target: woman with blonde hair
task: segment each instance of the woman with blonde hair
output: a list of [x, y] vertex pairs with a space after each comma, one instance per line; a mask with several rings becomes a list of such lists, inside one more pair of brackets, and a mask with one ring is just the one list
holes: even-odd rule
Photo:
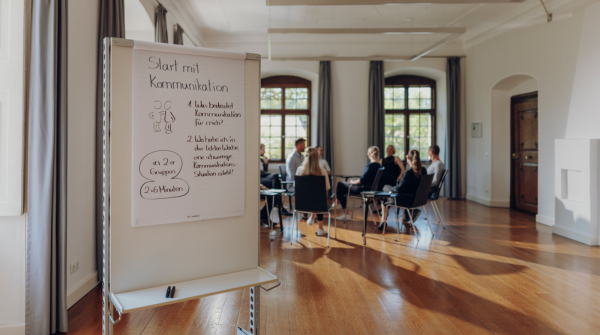
[[338, 203], [340, 203], [344, 212], [341, 216], [336, 219], [340, 220], [351, 220], [351, 218], [346, 207], [347, 203], [347, 196], [350, 189], [350, 193], [360, 195], [360, 192], [371, 190], [377, 171], [382, 167], [379, 163], [379, 148], [376, 146], [370, 146], [367, 153], [370, 163], [366, 166], [360, 179], [354, 180], [347, 182], [338, 182], [336, 190], [336, 195]]
[[[306, 152], [304, 161], [301, 166], [299, 166], [296, 172], [296, 176], [324, 176], [326, 183], [326, 191], [330, 190], [329, 178], [326, 170], [321, 167], [319, 163], [319, 153], [317, 148], [313, 147], [309, 147]], [[323, 223], [323, 214], [313, 214], [308, 218], [307, 223], [308, 225], [312, 225], [316, 216], [317, 221], [319, 228], [317, 232], [317, 236], [322, 236], [327, 234], [326, 230], [324, 230]]]

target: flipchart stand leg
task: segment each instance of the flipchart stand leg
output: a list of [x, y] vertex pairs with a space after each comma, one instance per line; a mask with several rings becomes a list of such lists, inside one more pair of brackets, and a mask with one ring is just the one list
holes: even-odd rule
[[237, 335], [260, 335], [260, 286], [255, 286], [250, 288], [250, 324], [249, 332], [240, 327], [237, 328]]

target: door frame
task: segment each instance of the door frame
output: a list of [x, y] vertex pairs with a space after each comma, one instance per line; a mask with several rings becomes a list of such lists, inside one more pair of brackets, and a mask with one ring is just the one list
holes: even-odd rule
[[[514, 125], [515, 127], [514, 120], [514, 106], [516, 103], [520, 103], [535, 99], [538, 100], [538, 116], [539, 114], [539, 108], [538, 91], [517, 95], [511, 97], [510, 108], [510, 150], [509, 158], [511, 162], [510, 173], [510, 208], [514, 210], [521, 210], [516, 208], [515, 185], [515, 175], [516, 161], [512, 157], [512, 153], [516, 151], [514, 140]], [[539, 169], [539, 153], [541, 144], [538, 138], [538, 143], [540, 144], [538, 147], [538, 171]], [[539, 173], [538, 175], [538, 190], [536, 190], [536, 194], [539, 189]], [[538, 119], [538, 136], [539, 138], [539, 117]]]

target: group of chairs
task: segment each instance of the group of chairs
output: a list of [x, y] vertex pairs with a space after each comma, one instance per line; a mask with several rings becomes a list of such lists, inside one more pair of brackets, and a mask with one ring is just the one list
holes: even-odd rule
[[[294, 184], [294, 191], [286, 191], [283, 195], [288, 196], [290, 209], [293, 214], [293, 227], [296, 240], [298, 236], [298, 221], [297, 213], [312, 215], [313, 214], [322, 214], [328, 216], [327, 240], [327, 247], [329, 247], [331, 222], [331, 212], [335, 208], [335, 193], [327, 196], [325, 179], [320, 176], [296, 176], [294, 181], [286, 181], [287, 177], [285, 166], [280, 164], [279, 168], [282, 187], [286, 188], [288, 184]], [[439, 209], [436, 202], [439, 198], [448, 170], [444, 170], [438, 185], [432, 190], [433, 175], [423, 175], [412, 204], [408, 205], [398, 205], [393, 197], [387, 199], [387, 203], [383, 206], [384, 210], [381, 215], [377, 211], [380, 223], [384, 225], [383, 234], [385, 234], [385, 227], [391, 209], [396, 207], [398, 242], [400, 239], [400, 221], [399, 217], [403, 210], [408, 211], [409, 221], [418, 239], [418, 230], [414, 224], [413, 211], [419, 209], [423, 211], [433, 236], [433, 231], [425, 205], [430, 202], [439, 222], [445, 228]], [[376, 191], [380, 189], [379, 185], [384, 169], [383, 167], [378, 170], [371, 189]], [[363, 200], [362, 194], [352, 194], [349, 189], [347, 197], [349, 205], [349, 200]], [[370, 200], [367, 209], [375, 225], [377, 225], [371, 205], [376, 203]], [[337, 219], [334, 219], [335, 238], [337, 238]], [[292, 197], [295, 197], [295, 209], [292, 203]], [[352, 206], [352, 216], [355, 210]]]

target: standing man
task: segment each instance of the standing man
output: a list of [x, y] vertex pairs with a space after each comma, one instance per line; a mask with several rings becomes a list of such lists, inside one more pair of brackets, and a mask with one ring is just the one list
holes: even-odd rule
[[318, 146], [317, 149], [318, 149], [319, 157], [319, 163], [320, 167], [326, 171], [327, 171], [328, 175], [331, 176], [331, 169], [327, 161], [323, 158], [324, 152], [323, 148], [320, 146]]
[[[296, 171], [299, 166], [303, 163], [304, 159], [303, 153], [305, 149], [305, 138], [297, 138], [294, 143], [295, 143], [295, 150], [289, 154], [286, 160], [286, 170], [287, 176], [286, 181], [293, 181], [295, 178]], [[289, 192], [294, 192], [294, 188], [288, 184], [287, 188]]]
[[432, 183], [432, 188], [439, 186], [440, 180], [442, 175], [445, 170], [445, 166], [439, 157], [440, 149], [438, 145], [434, 145], [429, 147], [428, 154], [430, 157], [432, 162], [427, 169], [427, 174], [432, 174], [434, 175]]

